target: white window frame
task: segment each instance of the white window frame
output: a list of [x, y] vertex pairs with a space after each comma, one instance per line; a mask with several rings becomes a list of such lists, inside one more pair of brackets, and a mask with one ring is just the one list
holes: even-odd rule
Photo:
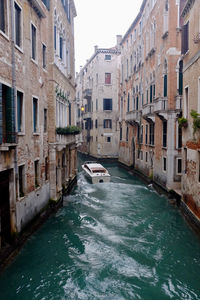
[[[34, 95], [32, 95], [32, 121], [33, 131], [33, 135], [38, 135], [40, 134], [39, 129], [39, 123], [40, 125], [39, 120], [39, 97], [38, 97]], [[36, 128], [36, 132], [34, 132], [34, 125], [33, 121], [34, 123], [33, 116], [34, 111], [33, 108], [33, 99], [37, 99], [37, 121]]]
[[19, 173], [19, 168], [22, 167], [23, 167], [23, 188], [24, 196], [21, 197], [20, 195], [19, 182], [19, 177], [18, 180], [18, 188], [17, 186], [18, 192], [18, 200], [23, 199], [25, 197], [27, 185], [26, 184], [26, 164], [24, 163], [20, 164], [18, 166], [18, 171]]
[[[176, 174], [178, 175], [182, 175], [183, 163], [182, 157], [177, 157], [176, 160]], [[178, 172], [178, 161], [181, 160], [181, 172]]]
[[0, 30], [0, 34], [5, 37], [8, 41], [10, 40], [9, 37], [9, 30], [10, 28], [9, 23], [10, 25], [9, 15], [8, 10], [9, 12], [9, 6], [10, 8], [8, 0], [4, 1], [6, 2], [6, 13], [5, 17], [6, 17], [5, 25], [6, 29], [5, 32], [4, 32]]
[[[17, 127], [16, 125], [17, 129], [17, 134], [20, 135], [24, 135], [25, 133], [25, 98], [24, 94], [25, 95], [24, 91], [18, 88], [16, 90], [16, 113]], [[22, 110], [22, 119], [21, 130], [19, 133], [18, 128], [18, 115], [17, 111], [18, 107], [17, 92], [18, 92], [22, 93], [23, 97]]]
[[[167, 158], [168, 157], [164, 156], [162, 158], [162, 169], [165, 174], [167, 171]], [[166, 159], [166, 171], [164, 168], [164, 159]]]
[[[37, 27], [31, 20], [30, 25], [30, 33], [31, 49], [31, 60], [35, 63], [37, 64], [38, 62], [38, 54], [37, 39]], [[36, 30], [36, 38], [35, 53], [36, 51], [35, 56], [35, 60], [32, 56], [32, 48], [33, 44], [32, 37], [32, 26], [34, 26]]]
[[16, 36], [15, 19], [15, 2], [17, 5], [21, 10], [21, 20], [20, 18], [21, 22], [20, 27], [21, 40], [21, 44], [19, 47], [16, 43], [16, 39], [15, 42], [15, 47], [22, 52], [23, 52], [23, 10], [21, 5], [16, 1], [14, 1], [14, 5], [13, 9], [14, 13], [14, 39]]

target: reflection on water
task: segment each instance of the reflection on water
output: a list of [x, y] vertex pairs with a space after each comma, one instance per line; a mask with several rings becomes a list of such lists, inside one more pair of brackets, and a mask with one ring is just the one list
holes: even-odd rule
[[106, 165], [112, 178], [110, 183], [92, 185], [85, 178], [81, 169], [78, 178], [78, 183], [71, 195], [64, 199], [64, 206], [52, 217], [46, 223], [27, 243], [11, 266], [0, 276], [0, 299], [6, 300], [13, 299], [68, 299], [106, 299], [110, 300], [131, 299], [200, 299], [199, 271], [200, 259], [200, 243], [197, 237], [190, 231], [177, 209], [170, 205], [165, 197], [157, 194], [151, 187], [145, 185], [126, 171], [115, 166]]

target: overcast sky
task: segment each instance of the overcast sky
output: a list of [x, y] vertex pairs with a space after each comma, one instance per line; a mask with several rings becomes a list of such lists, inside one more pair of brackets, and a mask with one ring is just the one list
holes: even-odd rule
[[93, 55], [94, 51], [94, 46], [96, 45], [107, 48], [112, 47], [116, 45], [116, 35], [124, 35], [130, 26], [134, 19], [138, 13], [143, 0], [125, 0], [121, 1], [117, 0], [74, 0], [77, 12], [77, 16], [75, 19], [75, 51], [76, 69], [77, 73], [80, 69], [80, 66], [84, 66], [87, 60]]

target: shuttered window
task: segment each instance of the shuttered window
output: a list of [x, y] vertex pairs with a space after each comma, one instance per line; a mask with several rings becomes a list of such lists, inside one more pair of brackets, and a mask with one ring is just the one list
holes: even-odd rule
[[186, 24], [182, 26], [182, 46], [181, 44], [182, 48], [181, 46], [182, 49], [181, 50], [182, 54], [186, 54], [186, 53], [189, 49], [189, 22], [186, 23]]
[[164, 77], [164, 97], [167, 97], [167, 84], [168, 86], [167, 78], [167, 74], [165, 74]]

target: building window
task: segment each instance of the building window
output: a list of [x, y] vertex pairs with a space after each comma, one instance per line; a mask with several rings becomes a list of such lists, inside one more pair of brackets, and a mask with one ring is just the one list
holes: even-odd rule
[[145, 143], [147, 146], [148, 142], [148, 125], [146, 125], [145, 128]]
[[112, 110], [112, 99], [104, 98], [103, 101], [103, 108], [104, 112], [106, 110]]
[[95, 128], [98, 128], [98, 120], [96, 118], [95, 123]]
[[105, 55], [105, 60], [110, 61], [111, 59], [111, 55]]
[[13, 100], [14, 102], [13, 96], [12, 89], [9, 87], [0, 83], [0, 144], [5, 143], [15, 143], [16, 141], [15, 128], [15, 116], [14, 105]]
[[178, 175], [182, 174], [182, 158], [177, 158], [177, 168], [176, 166], [177, 170], [177, 175]]
[[128, 141], [129, 131], [129, 127], [127, 125], [126, 132], [126, 141]]
[[140, 151], [140, 159], [143, 160], [143, 151]]
[[167, 74], [165, 74], [164, 77], [164, 93], [163, 91], [164, 97], [167, 97]]
[[46, 47], [43, 43], [42, 48], [42, 63], [44, 70], [46, 67]]
[[187, 148], [184, 148], [184, 162], [185, 168], [184, 172], [186, 175], [187, 171]]
[[44, 112], [44, 132], [47, 132], [47, 110], [45, 107]]
[[166, 157], [163, 157], [163, 171], [166, 172], [167, 168], [167, 161]]
[[25, 166], [23, 165], [24, 166], [19, 166], [18, 170], [19, 182], [19, 195], [20, 199], [22, 197], [24, 197], [25, 191]]
[[6, 34], [7, 34], [8, 29], [7, 28], [7, 1], [5, 0], [1, 0], [0, 3], [0, 31], [1, 31]]
[[140, 139], [140, 143], [143, 144], [143, 125], [141, 126]]
[[18, 129], [17, 127], [18, 132], [22, 132], [23, 130], [23, 93], [22, 93], [18, 91], [17, 92], [17, 123], [18, 127], [17, 125]]
[[154, 123], [151, 123], [149, 127], [149, 144], [153, 146], [154, 144], [154, 135], [155, 127]]
[[106, 141], [110, 143], [111, 141], [111, 137], [107, 137], [106, 140]]
[[111, 84], [111, 73], [105, 73], [105, 84]]
[[21, 34], [22, 33], [21, 26], [21, 9], [17, 4], [16, 2], [15, 5], [15, 32], [15, 44], [19, 47], [21, 47], [21, 41], [22, 43]]
[[168, 11], [169, 9], [168, 4], [168, 0], [165, 1], [164, 14], [164, 18], [163, 27], [164, 25], [163, 31], [164, 35], [168, 30]]
[[181, 149], [182, 147], [182, 127], [178, 125], [178, 148]]
[[37, 188], [39, 185], [39, 160], [35, 160], [37, 161], [34, 161], [34, 166], [35, 180], [35, 187]]
[[57, 46], [56, 48], [57, 44], [57, 34], [56, 25], [54, 25], [54, 48], [55, 52], [56, 50]]
[[98, 111], [98, 99], [96, 99], [96, 111]]
[[182, 54], [186, 54], [189, 49], [189, 22], [186, 23], [186, 24], [182, 26], [182, 41], [181, 50]]
[[47, 8], [50, 9], [50, 0], [42, 0], [42, 1]]
[[167, 147], [167, 121], [165, 121], [167, 120], [163, 121], [163, 147]]
[[45, 179], [47, 182], [48, 178], [48, 157], [46, 157], [45, 160]]
[[189, 88], [187, 87], [185, 87], [185, 108], [184, 106], [185, 110], [185, 117], [188, 118], [189, 112], [188, 114], [189, 104]]
[[127, 112], [131, 111], [130, 110], [130, 94], [128, 93], [127, 106]]
[[63, 58], [63, 39], [60, 35], [60, 57], [62, 61]]
[[120, 142], [122, 139], [122, 126], [120, 126]]
[[145, 160], [147, 164], [148, 161], [148, 152], [146, 152], [146, 157]]
[[37, 98], [33, 98], [33, 132], [36, 133], [38, 129], [38, 100]]
[[36, 28], [32, 23], [31, 25], [31, 34], [32, 50], [32, 59], [35, 60], [36, 60]]
[[179, 65], [179, 83], [178, 81], [179, 86], [178, 87], [179, 95], [182, 95], [183, 93], [183, 62], [184, 61], [180, 60]]
[[104, 128], [112, 128], [112, 120], [110, 119], [105, 119], [104, 122]]

